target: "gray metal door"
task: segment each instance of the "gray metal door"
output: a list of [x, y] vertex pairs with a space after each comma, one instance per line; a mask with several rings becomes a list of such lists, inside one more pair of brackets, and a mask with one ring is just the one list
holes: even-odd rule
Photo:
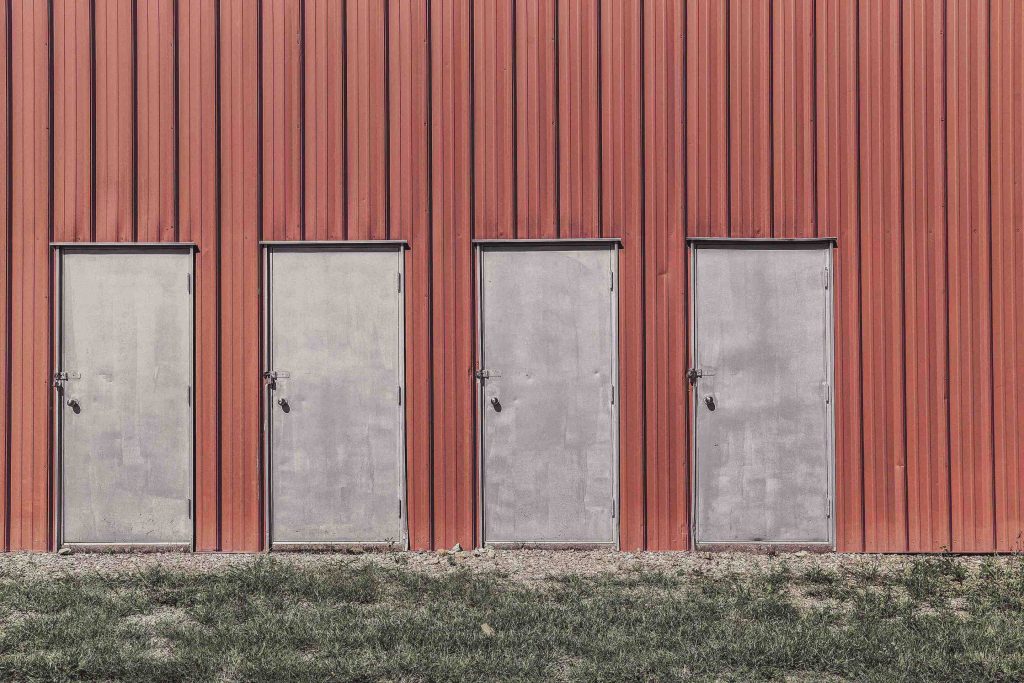
[[191, 251], [62, 251], [60, 262], [59, 364], [56, 378], [60, 442], [62, 543], [169, 544], [190, 543], [193, 534], [191, 516], [193, 411], [191, 394], [193, 345], [191, 279], [193, 260]]
[[614, 287], [616, 249], [609, 247], [519, 247], [493, 246], [480, 249], [480, 396], [482, 512], [482, 540], [493, 543], [612, 543], [616, 542], [617, 417], [614, 403], [616, 306]]
[[832, 359], [830, 269], [831, 249], [828, 243], [699, 244], [694, 249], [694, 390], [696, 469], [694, 514], [695, 540], [699, 543], [831, 543], [832, 415], [831, 399]]
[[404, 510], [403, 305], [401, 292], [402, 254], [399, 247], [384, 249], [270, 247], [269, 258], [269, 366], [272, 380], [269, 385], [270, 444], [271, 540], [277, 544], [404, 542]]

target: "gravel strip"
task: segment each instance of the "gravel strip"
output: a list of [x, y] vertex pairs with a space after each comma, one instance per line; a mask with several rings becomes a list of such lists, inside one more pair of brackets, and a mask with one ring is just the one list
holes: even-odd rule
[[[840, 573], [856, 571], [873, 571], [883, 575], [899, 573], [918, 560], [921, 556], [793, 552], [775, 554], [728, 552], [651, 552], [635, 553], [604, 550], [577, 551], [567, 550], [491, 550], [420, 552], [360, 552], [299, 553], [281, 552], [272, 555], [276, 560], [301, 565], [329, 565], [335, 563], [369, 563], [434, 573], [443, 573], [461, 569], [496, 572], [527, 582], [543, 580], [551, 576], [654, 571], [714, 576], [765, 572], [784, 565], [793, 573], [803, 573], [813, 568]], [[46, 553], [0, 553], [0, 572], [23, 574], [29, 577], [88, 572], [112, 573], [133, 572], [156, 566], [199, 573], [211, 572], [250, 562], [266, 554], [186, 553], [76, 553], [65, 555]], [[963, 565], [968, 574], [974, 574], [984, 563], [1009, 564], [1022, 562], [1021, 555], [997, 556], [958, 556], [953, 560]]]

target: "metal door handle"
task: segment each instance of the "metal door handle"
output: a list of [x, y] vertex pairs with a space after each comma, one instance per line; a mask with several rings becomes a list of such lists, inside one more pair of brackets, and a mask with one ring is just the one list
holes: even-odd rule
[[66, 402], [67, 406], [71, 408], [76, 413], [80, 411], [81, 407], [79, 401], [75, 398], [69, 398]]
[[497, 397], [493, 397], [489, 400], [492, 406], [496, 412], [500, 412], [502, 408], [500, 401]]
[[287, 399], [283, 397], [277, 399], [277, 403], [286, 413], [289, 409], [289, 404]]
[[708, 395], [704, 397], [704, 401], [708, 409], [712, 411], [716, 409], [715, 399], [712, 395]]

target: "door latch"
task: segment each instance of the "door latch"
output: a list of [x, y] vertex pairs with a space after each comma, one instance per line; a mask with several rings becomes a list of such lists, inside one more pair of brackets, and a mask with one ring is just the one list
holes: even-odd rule
[[713, 376], [715, 373], [704, 368], [690, 368], [685, 375], [691, 385], [695, 384], [697, 379], [708, 376]]
[[290, 373], [287, 371], [281, 371], [271, 370], [263, 373], [263, 378], [267, 384], [274, 384], [279, 379], [286, 379], [290, 378]]
[[501, 376], [501, 372], [496, 370], [486, 369], [479, 369], [474, 372], [474, 377], [479, 380], [482, 380]]
[[62, 388], [67, 381], [73, 380], [77, 380], [81, 378], [81, 374], [77, 372], [58, 371], [53, 374], [52, 382], [52, 386], [58, 388]]

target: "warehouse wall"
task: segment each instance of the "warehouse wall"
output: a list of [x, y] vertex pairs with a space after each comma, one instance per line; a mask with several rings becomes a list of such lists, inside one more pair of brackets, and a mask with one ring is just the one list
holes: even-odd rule
[[1024, 78], [1024, 6], [1015, 0], [495, 0], [4, 0], [0, 8], [0, 296], [0, 426], [3, 547], [44, 551], [52, 545], [50, 395], [52, 296], [49, 241], [194, 241], [197, 245], [197, 548], [253, 551], [261, 547], [260, 239], [408, 239], [407, 324], [409, 512], [413, 548], [475, 544], [472, 238], [621, 237], [621, 540], [623, 549], [688, 547], [687, 236], [837, 236], [837, 542], [848, 551], [1005, 551], [1024, 548]]

